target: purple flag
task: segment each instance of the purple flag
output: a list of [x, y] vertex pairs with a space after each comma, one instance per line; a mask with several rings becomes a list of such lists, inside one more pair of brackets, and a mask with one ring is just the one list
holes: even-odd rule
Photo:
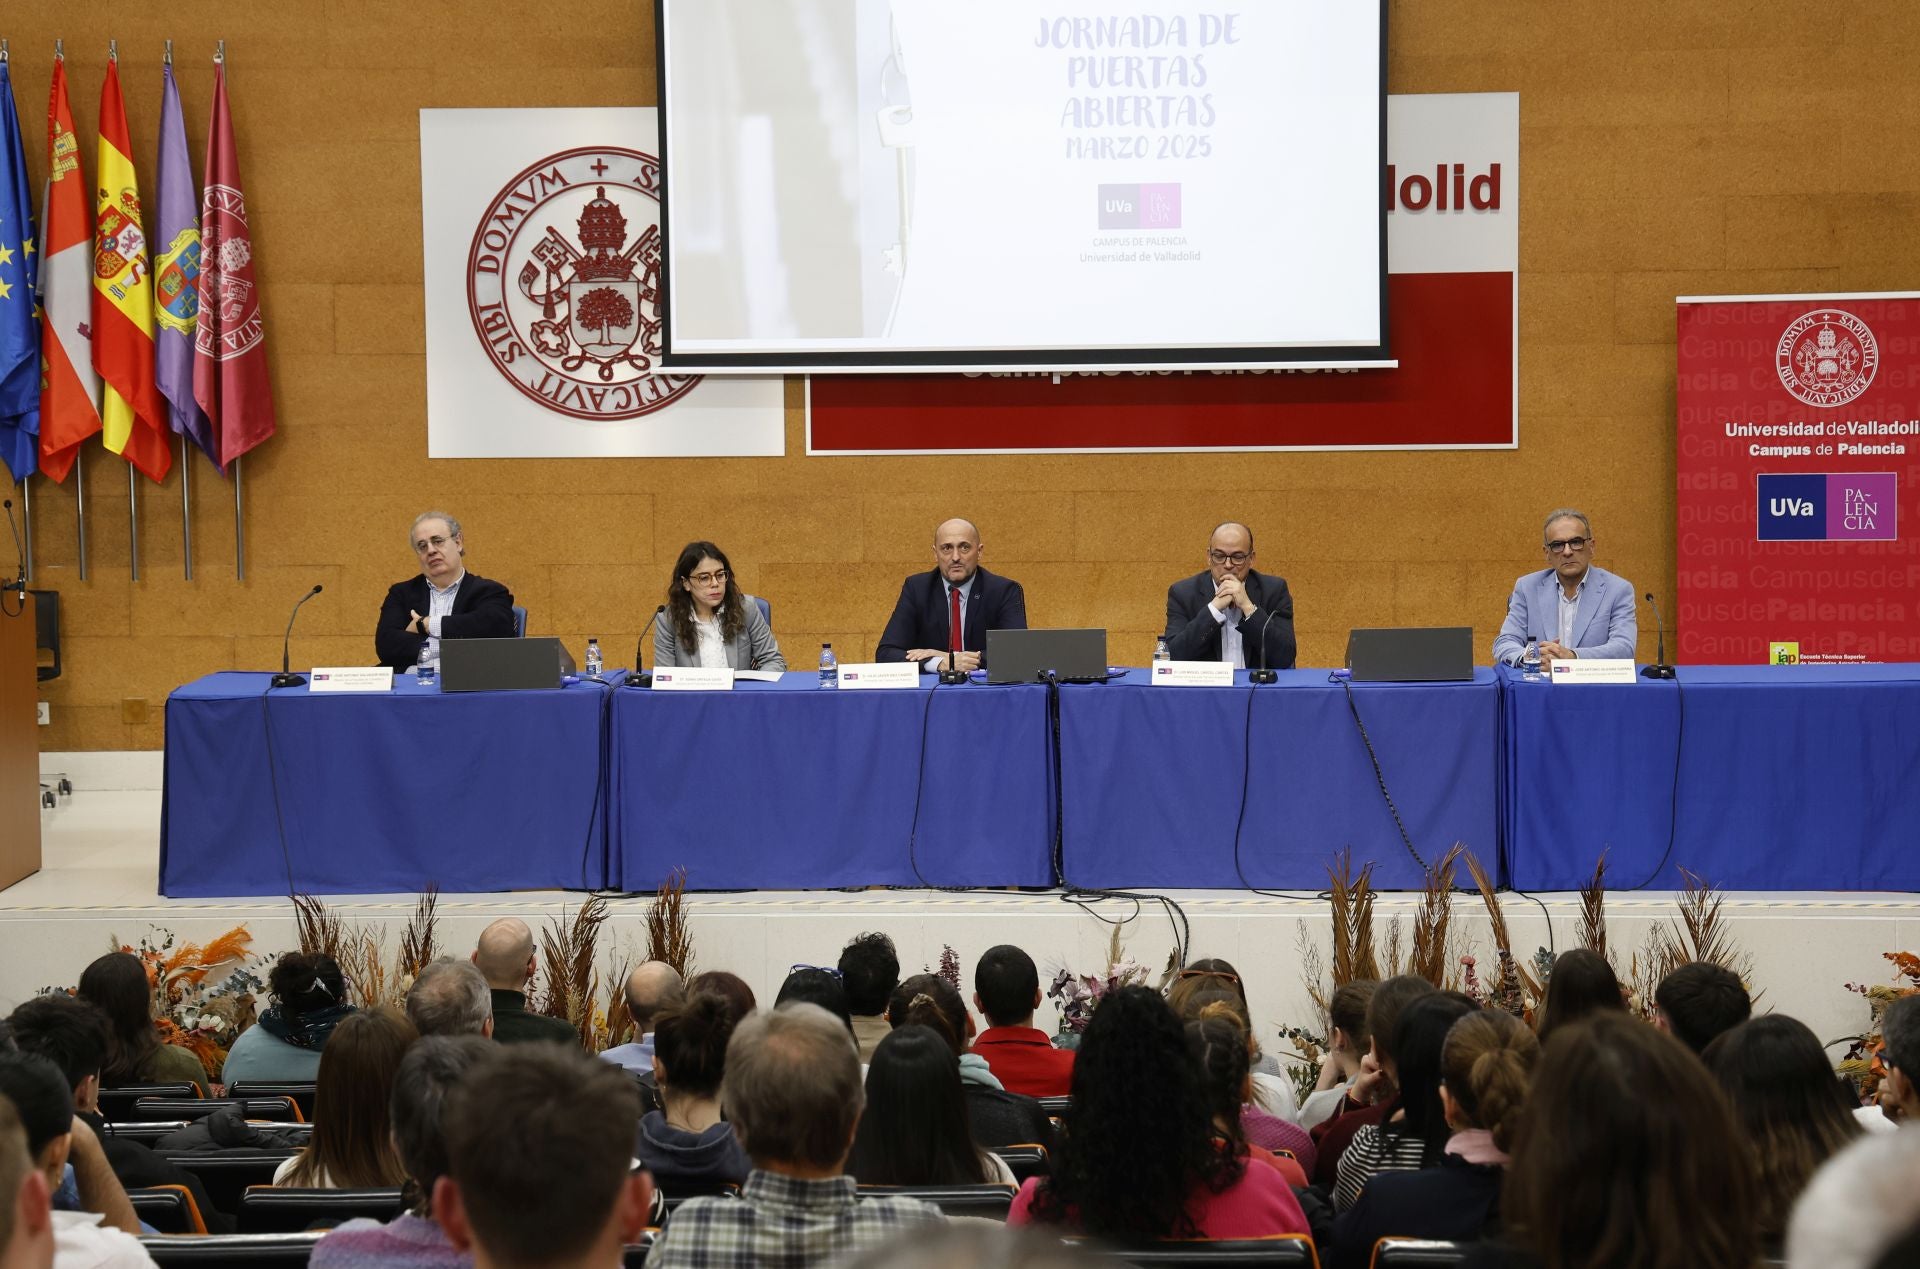
[[217, 464], [209, 423], [194, 396], [194, 367], [201, 246], [198, 214], [201, 196], [193, 180], [176, 82], [170, 62], [165, 67], [156, 186], [157, 230], [152, 246], [153, 292], [155, 311], [156, 384], [167, 403], [172, 431], [189, 436], [197, 447]]

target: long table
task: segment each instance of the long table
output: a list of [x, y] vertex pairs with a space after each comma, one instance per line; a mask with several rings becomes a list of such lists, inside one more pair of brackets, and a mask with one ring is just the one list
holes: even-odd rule
[[1530, 681], [1501, 669], [1507, 732], [1505, 794], [1511, 883], [1521, 890], [1568, 890], [1585, 884], [1604, 850], [1609, 887], [1671, 889], [1681, 885], [1680, 867], [1733, 890], [1920, 890], [1920, 665], [1837, 665], [1833, 666], [1681, 666], [1676, 681], [1568, 688]]
[[391, 694], [314, 694], [305, 686], [269, 691], [266, 673], [230, 672], [208, 676], [175, 690], [167, 701], [160, 867], [160, 892], [172, 897], [418, 892], [432, 882], [451, 892], [604, 885], [602, 716], [607, 690], [587, 682], [552, 691], [447, 694], [397, 675]]
[[1061, 688], [1063, 868], [1069, 882], [1089, 887], [1325, 889], [1333, 856], [1351, 846], [1356, 867], [1371, 859], [1377, 887], [1419, 888], [1424, 874], [1400, 836], [1355, 716], [1359, 716], [1414, 850], [1434, 863], [1456, 842], [1465, 842], [1492, 872], [1498, 865], [1499, 690], [1491, 670], [1482, 668], [1470, 682], [1435, 684], [1360, 684], [1348, 691], [1322, 670], [1283, 671], [1274, 685], [1251, 686], [1241, 671], [1232, 688], [1154, 688], [1140, 669], [1115, 682]]

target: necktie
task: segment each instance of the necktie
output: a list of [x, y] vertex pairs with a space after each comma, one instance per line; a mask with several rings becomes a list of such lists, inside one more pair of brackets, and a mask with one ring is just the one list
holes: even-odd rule
[[963, 650], [963, 629], [960, 592], [958, 588], [949, 586], [950, 606], [950, 650], [956, 652]]

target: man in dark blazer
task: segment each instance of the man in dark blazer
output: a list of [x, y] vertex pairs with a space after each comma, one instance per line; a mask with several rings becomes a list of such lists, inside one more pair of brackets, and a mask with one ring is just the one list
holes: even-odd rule
[[990, 573], [979, 565], [985, 549], [977, 529], [968, 519], [950, 519], [937, 527], [934, 541], [935, 569], [907, 578], [875, 652], [877, 662], [915, 661], [927, 672], [944, 668], [950, 653], [956, 669], [968, 671], [985, 667], [985, 635], [989, 629], [1025, 629], [1027, 625], [1023, 589], [1019, 583]]
[[1249, 527], [1230, 521], [1215, 528], [1207, 551], [1208, 569], [1169, 587], [1165, 637], [1173, 660], [1225, 660], [1239, 667], [1260, 666], [1263, 642], [1266, 668], [1289, 669], [1295, 664], [1297, 650], [1291, 597], [1284, 578], [1253, 572], [1254, 544]]
[[423, 644], [429, 647], [429, 660], [437, 665], [440, 640], [450, 638], [507, 638], [516, 634], [512, 595], [504, 585], [464, 570], [464, 546], [459, 521], [441, 511], [430, 511], [415, 519], [409, 540], [420, 562], [422, 574], [390, 587], [378, 618], [375, 639], [379, 664], [404, 672], [418, 665]]

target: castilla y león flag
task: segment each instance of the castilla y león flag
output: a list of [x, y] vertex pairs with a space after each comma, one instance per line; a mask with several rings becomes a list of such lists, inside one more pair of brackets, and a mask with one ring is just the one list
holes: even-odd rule
[[202, 242], [194, 394], [209, 420], [221, 469], [275, 433], [275, 416], [264, 343], [264, 322], [252, 261], [252, 245], [234, 143], [223, 66], [217, 66], [205, 168], [201, 221]]
[[100, 431], [100, 382], [93, 365], [88, 279], [90, 275], [93, 243], [79, 147], [68, 98], [63, 60], [56, 59], [50, 93], [48, 123], [48, 162], [41, 277], [43, 386], [40, 425], [40, 465], [43, 472], [58, 483], [66, 478], [86, 438]]
[[94, 322], [94, 364], [105, 383], [102, 417], [104, 443], [157, 483], [165, 478], [171, 464], [167, 407], [156, 386], [150, 263], [116, 62], [109, 61], [102, 91], [98, 150], [93, 312]]

